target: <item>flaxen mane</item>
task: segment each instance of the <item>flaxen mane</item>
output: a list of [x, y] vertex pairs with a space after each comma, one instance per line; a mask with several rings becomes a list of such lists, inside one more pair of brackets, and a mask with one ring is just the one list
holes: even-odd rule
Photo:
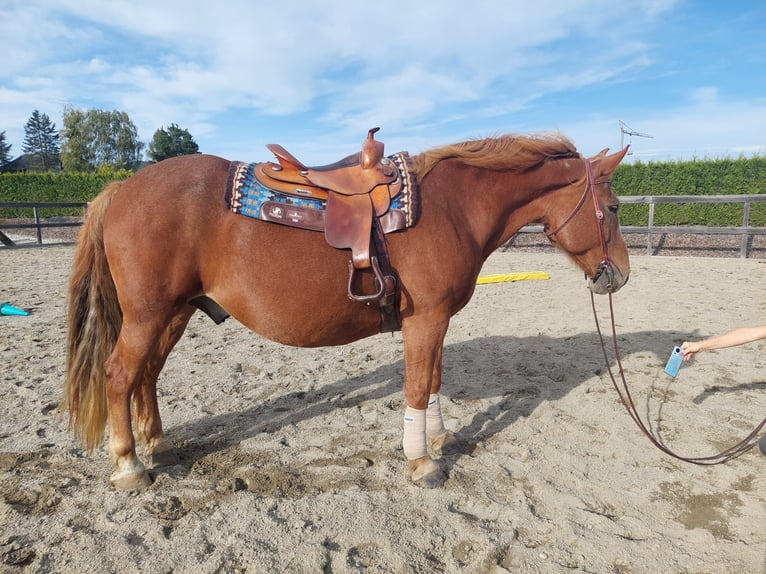
[[426, 151], [412, 158], [412, 170], [421, 181], [439, 161], [447, 159], [456, 159], [467, 165], [486, 169], [522, 172], [535, 166], [552, 157], [574, 157], [578, 156], [575, 146], [568, 138], [558, 134], [551, 134], [527, 136], [509, 134], [494, 138], [478, 139], [435, 148]]

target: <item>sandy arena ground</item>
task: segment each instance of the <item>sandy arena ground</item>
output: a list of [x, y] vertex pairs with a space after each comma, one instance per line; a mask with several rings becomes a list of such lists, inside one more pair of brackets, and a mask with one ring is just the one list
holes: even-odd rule
[[[400, 445], [403, 403], [401, 335], [381, 335], [345, 347], [308, 350], [281, 347], [250, 333], [232, 319], [219, 326], [198, 313], [167, 364], [159, 384], [161, 410], [168, 435], [178, 449], [178, 463], [152, 470], [154, 484], [140, 495], [113, 491], [107, 482], [110, 466], [103, 448], [89, 457], [72, 438], [56, 408], [61, 392], [65, 354], [65, 293], [73, 246], [0, 250], [0, 299], [31, 311], [28, 317], [0, 317], [0, 572], [145, 573], [195, 572], [308, 573], [382, 572], [405, 573], [461, 572], [670, 574], [675, 573], [766, 574], [766, 458], [755, 449], [720, 467], [695, 467], [663, 455], [639, 432], [618, 401], [605, 368], [583, 277], [561, 254], [498, 252], [485, 265], [485, 273], [546, 271], [551, 279], [479, 285], [471, 303], [454, 318], [446, 343], [443, 409], [464, 451], [439, 460], [449, 478], [442, 489], [422, 490], [409, 484]], [[658, 436], [680, 454], [710, 455], [743, 436], [766, 415], [766, 343], [702, 354], [672, 380], [661, 372], [674, 344], [766, 321], [766, 260], [637, 256], [629, 284], [614, 297], [619, 346], [635, 400]], [[608, 331], [608, 299], [598, 298], [602, 327]]]

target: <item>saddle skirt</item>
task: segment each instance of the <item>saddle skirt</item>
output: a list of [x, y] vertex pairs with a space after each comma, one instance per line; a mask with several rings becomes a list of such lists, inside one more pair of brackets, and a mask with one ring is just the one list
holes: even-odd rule
[[[272, 162], [250, 163], [232, 161], [230, 166], [225, 198], [228, 209], [235, 213], [253, 218], [298, 228], [325, 232], [328, 201], [332, 201], [332, 193], [307, 181], [300, 173], [282, 169]], [[370, 195], [374, 214], [378, 219], [384, 234], [416, 225], [419, 214], [419, 201], [417, 183], [409, 169], [409, 155], [405, 152], [400, 152], [387, 157], [399, 175], [391, 184], [377, 186]]]

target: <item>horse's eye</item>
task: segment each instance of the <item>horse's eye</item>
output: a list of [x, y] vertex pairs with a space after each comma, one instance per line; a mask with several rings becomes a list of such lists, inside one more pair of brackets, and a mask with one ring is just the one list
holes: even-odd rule
[[619, 209], [619, 204], [614, 204], [609, 206], [608, 207], [609, 211], [614, 214], [617, 214]]

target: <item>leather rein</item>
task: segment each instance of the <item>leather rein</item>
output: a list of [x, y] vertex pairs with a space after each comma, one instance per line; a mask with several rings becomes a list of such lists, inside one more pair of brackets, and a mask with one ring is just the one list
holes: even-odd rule
[[[655, 437], [641, 417], [630, 392], [626, 379], [617, 342], [616, 326], [612, 295], [613, 293], [611, 279], [608, 285], [608, 296], [614, 357], [617, 365], [621, 383], [618, 384], [610, 363], [596, 308], [594, 293], [590, 290], [590, 295], [594, 318], [605, 362], [612, 384], [626, 410], [635, 423], [652, 444], [667, 455], [682, 461], [697, 465], [714, 465], [724, 463], [744, 453], [755, 445], [755, 439], [766, 424], [766, 418], [759, 423], [746, 437], [736, 444], [715, 455], [696, 457], [681, 456], [672, 451]], [[610, 269], [612, 261], [609, 255], [604, 229], [604, 214], [600, 207], [596, 193], [596, 184], [609, 183], [609, 178], [594, 179], [590, 160], [583, 158], [586, 168], [586, 189], [571, 214], [552, 232], [545, 232], [550, 239], [569, 223], [583, 206], [589, 193], [593, 200], [596, 217], [599, 223], [599, 230], [602, 253], [602, 260], [592, 281], [597, 280], [600, 275]]]

